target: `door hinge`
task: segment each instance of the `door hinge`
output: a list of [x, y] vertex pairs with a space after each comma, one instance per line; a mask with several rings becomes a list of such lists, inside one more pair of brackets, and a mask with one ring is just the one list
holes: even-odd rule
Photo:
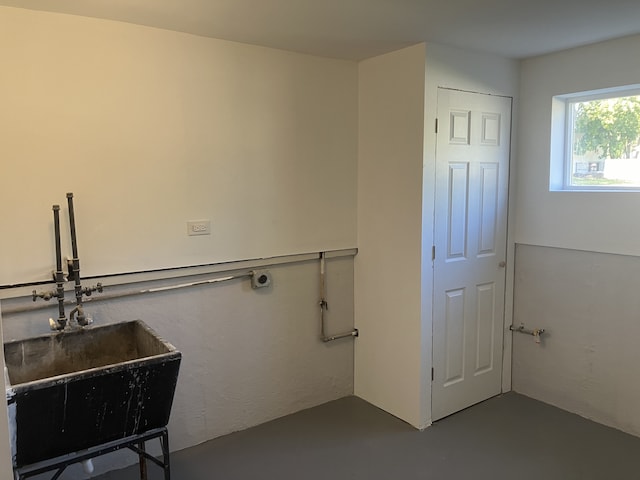
[[434, 244], [432, 247], [432, 261], [435, 261], [436, 253], [436, 247]]
[[436, 118], [435, 121], [435, 132], [437, 135], [438, 131], [438, 118]]
[[433, 383], [434, 379], [434, 368], [432, 368], [431, 371], [431, 380]]

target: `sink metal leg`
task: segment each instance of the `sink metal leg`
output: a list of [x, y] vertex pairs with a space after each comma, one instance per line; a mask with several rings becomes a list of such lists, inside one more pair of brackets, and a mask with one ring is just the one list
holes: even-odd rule
[[138, 444], [138, 448], [140, 449], [139, 458], [139, 462], [140, 480], [147, 480], [147, 467], [145, 454], [146, 452], [145, 445], [145, 441], [143, 441]]
[[170, 480], [170, 457], [169, 446], [168, 431], [165, 429], [160, 439], [161, 446], [163, 454], [164, 468], [164, 476], [165, 480]]
[[[51, 480], [59, 479], [67, 466], [125, 448], [129, 449], [139, 455], [140, 480], [147, 480], [147, 460], [151, 461], [164, 470], [164, 480], [170, 480], [170, 459], [168, 435], [167, 427], [162, 427], [144, 433], [113, 441], [78, 452], [68, 454], [29, 465], [14, 468], [14, 480], [23, 480], [47, 472], [56, 471]], [[146, 441], [156, 438], [160, 440], [162, 451], [162, 459], [155, 458], [146, 451]]]

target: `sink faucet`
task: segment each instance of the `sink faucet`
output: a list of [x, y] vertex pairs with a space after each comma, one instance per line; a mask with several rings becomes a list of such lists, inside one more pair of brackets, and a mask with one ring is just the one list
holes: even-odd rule
[[[71, 232], [73, 259], [66, 262], [70, 273], [66, 280], [62, 268], [62, 259], [60, 234], [59, 205], [53, 205], [56, 257], [56, 269], [54, 273], [54, 280], [56, 284], [56, 291], [39, 292], [35, 290], [31, 293], [34, 302], [38, 297], [48, 301], [52, 298], [58, 298], [59, 315], [57, 320], [50, 318], [49, 323], [52, 330], [63, 331], [65, 327], [73, 322], [76, 317], [78, 326], [86, 326], [91, 322], [84, 312], [82, 301], [83, 295], [89, 296], [95, 291], [102, 292], [102, 284], [98, 282], [97, 286], [82, 288], [80, 274], [80, 265], [78, 256], [73, 199], [73, 193], [67, 193], [69, 213], [69, 221]], [[70, 313], [69, 323], [67, 322], [64, 309], [64, 283], [67, 279], [75, 281], [75, 289], [76, 305]]]
[[[86, 326], [92, 323], [91, 317], [87, 316], [85, 312], [82, 304], [78, 304], [70, 311], [68, 322], [64, 314], [64, 288], [59, 292], [48, 291], [39, 293], [34, 290], [31, 294], [34, 302], [37, 298], [41, 298], [47, 301], [57, 297], [59, 301], [59, 305], [62, 312], [58, 319], [49, 318], [49, 323], [52, 330], [63, 331], [66, 327], [70, 327], [75, 320], [77, 326]], [[83, 287], [82, 294], [88, 297], [95, 291], [102, 293], [104, 287], [101, 283], [91, 287]]]
[[89, 324], [89, 317], [86, 316], [82, 305], [78, 305], [72, 309], [69, 315], [69, 323], [72, 323], [76, 314], [77, 314], [77, 324], [81, 326], [85, 326]]

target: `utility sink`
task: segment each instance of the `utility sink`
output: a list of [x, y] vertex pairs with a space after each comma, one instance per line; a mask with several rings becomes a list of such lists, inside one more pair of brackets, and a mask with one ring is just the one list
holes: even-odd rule
[[4, 343], [4, 351], [9, 383], [7, 392], [14, 467], [20, 467], [142, 433], [165, 426], [168, 422], [178, 376], [181, 355], [174, 346], [160, 338], [143, 321], [137, 320], [51, 334]]

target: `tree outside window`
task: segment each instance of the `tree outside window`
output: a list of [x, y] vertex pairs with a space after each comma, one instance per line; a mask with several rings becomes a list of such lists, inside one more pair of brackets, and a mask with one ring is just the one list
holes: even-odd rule
[[574, 101], [569, 104], [571, 113], [572, 129], [570, 133], [572, 137], [571, 148], [571, 172], [570, 181], [572, 186], [608, 186], [635, 187], [640, 186], [640, 161], [639, 157], [640, 147], [640, 95], [611, 98], [603, 98], [586, 101]]

